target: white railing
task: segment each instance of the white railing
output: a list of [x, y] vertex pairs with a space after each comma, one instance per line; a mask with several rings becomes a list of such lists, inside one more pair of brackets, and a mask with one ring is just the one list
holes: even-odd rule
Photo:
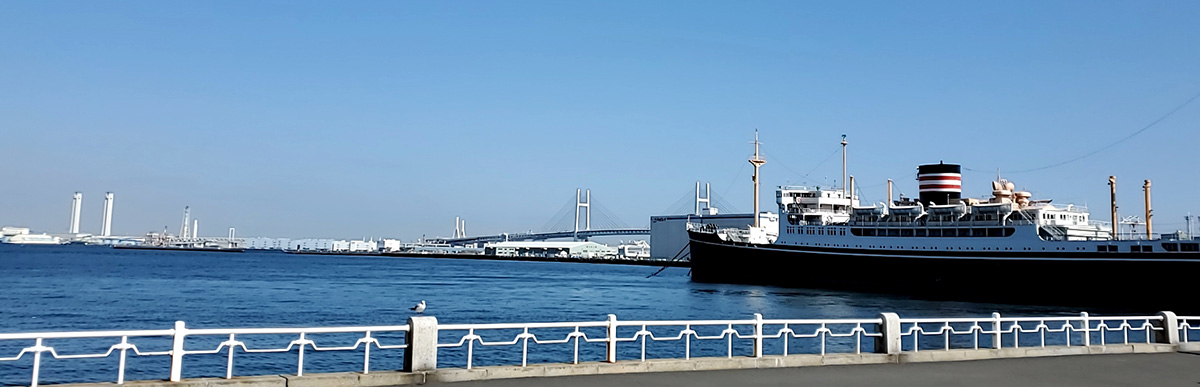
[[[180, 320], [173, 329], [162, 330], [20, 333], [0, 333], [0, 343], [33, 339], [34, 346], [22, 348], [14, 357], [0, 357], [0, 363], [18, 361], [28, 354], [32, 355], [32, 365], [31, 386], [38, 386], [43, 352], [55, 359], [107, 358], [119, 350], [116, 384], [124, 384], [128, 351], [132, 351], [137, 356], [170, 356], [170, 381], [181, 380], [184, 355], [215, 355], [224, 351], [227, 359], [225, 378], [230, 380], [234, 375], [235, 348], [246, 354], [297, 352], [296, 375], [302, 376], [304, 371], [304, 360], [306, 348], [316, 352], [333, 351], [356, 351], [361, 345], [364, 350], [362, 373], [368, 373], [370, 369], [370, 351], [372, 346], [382, 350], [408, 348], [405, 343], [386, 345], [371, 335], [388, 332], [408, 332], [409, 325], [386, 326], [305, 328], [190, 329]], [[48, 346], [47, 341], [65, 342], [62, 347], [72, 347], [67, 341], [72, 339], [108, 339], [119, 340], [102, 352], [67, 354], [53, 346]], [[359, 333], [363, 335], [350, 345], [334, 346], [319, 346], [309, 334]], [[265, 335], [297, 335], [296, 339], [290, 340], [285, 347], [259, 347], [253, 344], [247, 345], [245, 336], [260, 337]], [[219, 342], [215, 348], [206, 350], [184, 350], [187, 337], [205, 337], [214, 338], [227, 336], [227, 340]], [[137, 345], [142, 341], [145, 347], [164, 346], [169, 338], [171, 349], [154, 351], [144, 350]], [[263, 344], [264, 340], [253, 340], [256, 344]], [[152, 338], [158, 338], [160, 343], [154, 343]]]
[[[465, 331], [450, 342], [438, 343], [438, 348], [466, 348], [466, 369], [474, 368], [475, 346], [521, 346], [521, 367], [529, 364], [529, 344], [542, 345], [569, 345], [571, 354], [570, 364], [578, 364], [580, 360], [580, 343], [601, 343], [605, 345], [606, 361], [617, 362], [619, 343], [638, 343], [639, 360], [646, 361], [648, 357], [648, 342], [683, 342], [683, 359], [692, 359], [693, 343], [724, 341], [724, 355], [728, 358], [734, 357], [734, 340], [751, 343], [754, 356], [762, 356], [765, 340], [777, 338], [781, 355], [795, 354], [790, 344], [793, 339], [813, 339], [821, 355], [825, 355], [830, 347], [830, 339], [842, 338], [854, 340], [853, 353], [862, 353], [862, 339], [882, 337], [875, 327], [881, 323], [881, 319], [762, 319], [762, 315], [756, 314], [754, 319], [740, 320], [642, 321], [618, 321], [613, 314], [605, 321], [552, 323], [502, 324], [454, 324], [438, 325], [438, 331]], [[487, 341], [479, 334], [483, 331], [495, 331], [501, 339]], [[604, 329], [603, 334], [590, 337], [587, 333], [587, 328]], [[623, 336], [618, 331], [630, 327], [639, 329]], [[713, 334], [705, 335], [696, 330], [706, 326]], [[537, 335], [538, 330], [549, 331], [541, 336]], [[504, 331], [516, 332], [504, 337]]]
[[[940, 348], [944, 350], [965, 348], [968, 341], [971, 349], [988, 348], [1004, 348], [1005, 338], [1010, 339], [1010, 347], [1046, 347], [1048, 333], [1053, 346], [1081, 346], [1119, 344], [1130, 344], [1134, 342], [1152, 343], [1156, 332], [1165, 332], [1162, 327], [1163, 316], [1091, 316], [1085, 312], [1077, 316], [1055, 317], [1003, 317], [997, 313], [988, 318], [900, 319], [902, 330], [901, 336], [909, 339], [906, 348], [914, 352], [922, 350], [922, 343], [928, 349], [929, 337], [940, 339]], [[1186, 338], [1185, 321], [1178, 328]], [[1130, 334], [1135, 334], [1132, 340]]]
[[[129, 331], [62, 332], [48, 333], [32, 333], [0, 334], [0, 341], [11, 340], [34, 340], [34, 346], [23, 348], [14, 357], [0, 357], [0, 362], [7, 362], [18, 361], [27, 354], [32, 354], [33, 360], [31, 382], [30, 386], [37, 386], [39, 381], [41, 362], [43, 353], [48, 353], [55, 359], [107, 358], [115, 351], [120, 351], [117, 384], [124, 384], [125, 368], [128, 350], [132, 350], [136, 356], [158, 356], [171, 355], [171, 351], [143, 351], [134, 343], [130, 342], [130, 338], [167, 337], [173, 336], [176, 330], [135, 330]], [[44, 345], [46, 340], [57, 339], [111, 338], [119, 338], [120, 342], [112, 345], [103, 353], [91, 353], [61, 354], [53, 347]]]
[[[223, 355], [225, 379], [234, 377], [235, 354], [277, 354], [264, 364], [264, 359], [242, 360], [258, 366], [283, 364], [278, 357], [295, 352], [296, 376], [304, 375], [306, 352], [342, 352], [340, 366], [357, 362], [354, 357], [361, 353], [362, 373], [371, 372], [371, 350], [404, 350], [405, 372], [435, 371], [440, 357], [444, 366], [462, 360], [468, 370], [478, 366], [481, 349], [501, 350], [500, 356], [485, 356], [487, 365], [516, 365], [527, 368], [531, 362], [579, 364], [585, 357], [608, 362], [662, 358], [720, 357], [809, 354], [813, 355], [877, 353], [896, 354], [931, 350], [1020, 348], [1058, 346], [1095, 346], [1141, 343], [1175, 344], [1200, 341], [1200, 316], [1176, 316], [1168, 311], [1152, 316], [1101, 316], [1003, 317], [998, 314], [975, 318], [902, 318], [887, 312], [876, 318], [850, 319], [765, 319], [757, 313], [751, 320], [665, 320], [619, 321], [614, 314], [601, 321], [528, 323], [438, 324], [434, 317], [411, 317], [407, 325], [309, 328], [187, 329], [180, 321], [173, 329], [153, 330], [26, 333], [0, 333], [0, 376], [11, 378], [14, 362], [32, 360], [30, 386], [38, 386], [44, 353], [55, 359], [105, 359], [117, 354], [116, 384], [124, 384], [129, 350], [137, 357], [170, 357], [170, 381], [179, 381], [183, 374], [183, 357], [205, 355], [211, 367], [218, 367]], [[539, 349], [531, 357], [531, 344]], [[143, 376], [147, 371], [134, 366]]]
[[1200, 316], [1179, 316], [1180, 342], [1186, 343], [1195, 342], [1200, 342]]

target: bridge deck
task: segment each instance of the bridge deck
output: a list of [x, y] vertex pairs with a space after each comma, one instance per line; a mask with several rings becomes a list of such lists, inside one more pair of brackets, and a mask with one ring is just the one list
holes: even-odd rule
[[429, 238], [427, 241], [431, 243], [444, 243], [454, 245], [494, 242], [532, 240], [540, 240], [568, 238], [577, 236], [583, 238], [610, 236], [639, 235], [649, 235], [650, 229], [634, 228], [636, 229], [598, 229], [574, 231], [547, 232], [533, 233], [514, 233], [458, 238]]
[[915, 363], [731, 370], [598, 375], [486, 380], [481, 381], [429, 384], [461, 387], [556, 386], [667, 386], [690, 387], [721, 386], [872, 386], [877, 385], [900, 386], [1107, 386], [1196, 386], [1200, 379], [1200, 352], [1171, 352], [1173, 353], [1039, 357], [932, 363]]

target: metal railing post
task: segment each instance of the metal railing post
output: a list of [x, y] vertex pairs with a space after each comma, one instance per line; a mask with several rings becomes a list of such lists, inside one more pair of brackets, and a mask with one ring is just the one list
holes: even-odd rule
[[992, 312], [993, 326], [993, 348], [998, 349], [1002, 349], [1002, 322], [1000, 313], [996, 312]]
[[1089, 314], [1086, 312], [1081, 312], [1080, 314], [1083, 336], [1083, 346], [1091, 346], [1090, 327]]
[[170, 381], [177, 382], [181, 380], [183, 361], [183, 356], [185, 355], [184, 342], [186, 335], [186, 330], [184, 321], [176, 321], [174, 326], [172, 350], [170, 352], [171, 360]]
[[901, 326], [899, 316], [895, 313], [886, 312], [879, 315], [881, 322], [878, 326], [878, 330], [882, 337], [875, 339], [875, 353], [898, 354], [902, 351], [901, 340]]
[[754, 313], [755, 320], [754, 325], [754, 357], [759, 358], [763, 357], [763, 319], [761, 313]]
[[408, 319], [409, 330], [405, 336], [406, 346], [404, 357], [404, 372], [423, 372], [436, 370], [437, 366], [438, 327], [436, 318], [431, 316], [415, 316]]
[[31, 387], [36, 387], [39, 385], [40, 369], [40, 364], [43, 350], [44, 350], [42, 338], [36, 338], [35, 342], [33, 364], [32, 366]]
[[609, 314], [607, 319], [608, 327], [607, 325], [606, 361], [609, 363], [615, 363], [617, 360], [617, 318], [615, 314]]
[[1168, 311], [1163, 311], [1158, 313], [1161, 319], [1153, 323], [1155, 327], [1161, 329], [1154, 332], [1155, 342], [1158, 343], [1175, 345], [1179, 344], [1179, 326], [1178, 319], [1175, 313]]

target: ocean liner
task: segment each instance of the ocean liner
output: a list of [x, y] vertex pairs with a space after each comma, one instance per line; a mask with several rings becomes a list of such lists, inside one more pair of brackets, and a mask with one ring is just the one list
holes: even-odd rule
[[[1152, 297], [1157, 299], [1194, 297], [1194, 278], [1200, 271], [1200, 243], [1190, 238], [1166, 239], [1154, 237], [1147, 220], [1145, 236], [1119, 236], [1115, 225], [1108, 229], [1091, 220], [1085, 208], [1036, 199], [1028, 192], [1014, 190], [1015, 184], [999, 178], [991, 183], [991, 198], [962, 198], [961, 166], [942, 162], [918, 166], [919, 198], [892, 200], [892, 181], [888, 182], [888, 202], [862, 206], [853, 191], [853, 176], [842, 188], [782, 186], [775, 192], [779, 211], [777, 224], [759, 224], [763, 214], [758, 207], [758, 168], [767, 162], [759, 157], [757, 136], [753, 155], [756, 223], [746, 228], [719, 228], [712, 224], [688, 223], [688, 229], [693, 281], [766, 284], [806, 288], [827, 288], [915, 295], [928, 294], [956, 298], [978, 299], [982, 296], [1051, 296], [1069, 299]], [[1116, 219], [1115, 177], [1108, 179], [1113, 193], [1113, 219]], [[1145, 183], [1147, 212], [1149, 216], [1149, 179]], [[846, 142], [842, 137], [844, 171]]]

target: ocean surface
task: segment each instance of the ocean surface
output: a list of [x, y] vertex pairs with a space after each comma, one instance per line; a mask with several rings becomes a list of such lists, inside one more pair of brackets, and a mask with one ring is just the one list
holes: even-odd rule
[[[345, 256], [293, 255], [276, 252], [229, 253], [119, 250], [98, 246], [0, 246], [0, 333], [99, 330], [170, 329], [178, 319], [192, 328], [307, 327], [386, 325], [403, 325], [412, 314], [408, 309], [423, 299], [429, 304], [425, 315], [435, 316], [440, 324], [522, 322], [599, 321], [614, 313], [620, 320], [749, 319], [759, 312], [766, 318], [872, 318], [885, 311], [905, 317], [989, 316], [993, 311], [1008, 315], [1076, 315], [1082, 310], [1071, 306], [994, 304], [915, 299], [897, 296], [745, 285], [695, 283], [689, 280], [687, 268], [670, 268], [651, 278], [657, 267], [598, 264]], [[41, 382], [115, 381], [117, 357], [77, 360], [50, 359], [48, 353], [42, 362]], [[238, 354], [235, 375], [296, 373], [295, 350], [286, 355]], [[354, 354], [306, 353], [305, 372], [362, 371], [362, 350]], [[131, 353], [126, 379], [166, 379], [169, 361], [163, 356], [137, 358]], [[225, 356], [221, 355], [188, 355], [184, 377], [225, 376]], [[27, 355], [16, 361], [0, 362], [0, 385], [28, 385], [33, 356]], [[475, 365], [520, 363], [520, 354], [477, 349]], [[116, 342], [110, 340], [91, 343], [50, 343], [62, 354], [103, 351]], [[372, 370], [398, 369], [399, 351], [372, 351]], [[32, 341], [0, 340], [0, 358], [14, 357]], [[439, 360], [441, 366], [462, 367], [464, 355], [447, 349]], [[169, 350], [169, 339], [141, 341], [142, 350]], [[189, 342], [188, 350], [215, 349], [221, 339], [209, 342]], [[530, 361], [569, 362], [570, 356], [553, 358], [543, 353]], [[585, 360], [599, 360], [603, 350], [588, 347]], [[1090, 312], [1154, 314], [1155, 310], [1101, 311]], [[283, 347], [295, 336], [280, 338]], [[361, 335], [345, 338], [351, 345]]]

